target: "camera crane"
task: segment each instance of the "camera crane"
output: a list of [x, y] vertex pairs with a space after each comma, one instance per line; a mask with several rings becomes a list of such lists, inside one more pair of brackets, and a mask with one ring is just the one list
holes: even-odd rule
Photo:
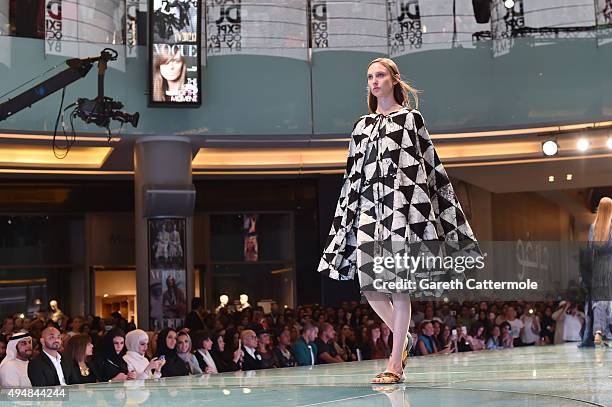
[[139, 117], [139, 113], [130, 114], [120, 111], [123, 107], [122, 103], [104, 95], [104, 77], [108, 62], [116, 60], [118, 55], [116, 51], [110, 48], [104, 48], [98, 57], [69, 59], [65, 61], [68, 68], [50, 78], [7, 101], [0, 104], [0, 122], [44, 98], [86, 76], [96, 61], [98, 65], [98, 96], [93, 99], [79, 98], [77, 102], [67, 107], [77, 106], [71, 114], [71, 118], [78, 117], [88, 123], [92, 123], [105, 128], [110, 133], [110, 120], [115, 120], [121, 123], [130, 123], [133, 127], [137, 127]]

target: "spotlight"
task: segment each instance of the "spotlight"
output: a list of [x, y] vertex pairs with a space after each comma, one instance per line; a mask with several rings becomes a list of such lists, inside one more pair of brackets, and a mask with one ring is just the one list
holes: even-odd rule
[[505, 0], [504, 2], [504, 6], [509, 9], [511, 9], [513, 8], [515, 4], [514, 0]]
[[577, 142], [576, 146], [579, 151], [584, 152], [588, 150], [590, 146], [590, 143], [588, 139], [584, 137], [581, 137]]
[[558, 147], [559, 147], [556, 141], [552, 140], [548, 140], [542, 143], [542, 150], [545, 156], [553, 156], [557, 154], [558, 152]]
[[608, 149], [612, 149], [612, 136], [610, 137], [608, 137], [606, 144], [606, 145]]
[[551, 175], [551, 176], [548, 177], [548, 181], [550, 182], [554, 182], [555, 178], [555, 177]]

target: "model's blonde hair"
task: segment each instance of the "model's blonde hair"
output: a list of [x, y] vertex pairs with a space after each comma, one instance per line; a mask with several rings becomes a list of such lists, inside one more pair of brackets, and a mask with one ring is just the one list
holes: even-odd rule
[[166, 79], [162, 77], [160, 67], [161, 64], [166, 64], [175, 57], [176, 54], [179, 54], [182, 64], [183, 64], [180, 79], [181, 87], [185, 85], [186, 71], [186, 58], [178, 48], [176, 53], [172, 53], [172, 46], [162, 47], [161, 53], [154, 55], [153, 68], [153, 101], [166, 101], [166, 92], [168, 89], [168, 84]]
[[[376, 58], [368, 64], [368, 68], [375, 63], [379, 63], [386, 68], [396, 82], [393, 89], [394, 98], [397, 103], [405, 107], [412, 108], [412, 104], [410, 98], [411, 95], [414, 100], [414, 105], [417, 110], [419, 106], [419, 99], [418, 94], [420, 91], [412, 87], [407, 83], [401, 79], [399, 70], [395, 62], [388, 58]], [[368, 88], [367, 102], [368, 104], [369, 113], [375, 113], [378, 105], [377, 97], [372, 94], [370, 89]]]
[[612, 199], [608, 197], [604, 197], [600, 199], [598, 206], [596, 218], [594, 224], [593, 241], [598, 242], [608, 242], [610, 233], [610, 229], [612, 220]]

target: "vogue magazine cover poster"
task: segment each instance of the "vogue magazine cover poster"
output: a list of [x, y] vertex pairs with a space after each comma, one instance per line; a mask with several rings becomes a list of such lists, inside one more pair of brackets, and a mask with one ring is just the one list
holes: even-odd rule
[[152, 105], [161, 104], [177, 106], [184, 105], [200, 105], [200, 61], [199, 40], [201, 4], [200, 0], [149, 0], [153, 11], [149, 16], [150, 36], [153, 40], [150, 45], [150, 101]]
[[168, 327], [180, 327], [187, 313], [186, 294], [185, 235], [186, 220], [181, 218], [157, 218], [148, 220], [149, 268], [150, 314], [150, 329], [162, 329]]

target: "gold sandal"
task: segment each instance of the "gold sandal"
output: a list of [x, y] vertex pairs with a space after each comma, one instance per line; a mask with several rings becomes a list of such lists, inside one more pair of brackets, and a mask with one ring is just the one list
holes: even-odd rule
[[395, 384], [402, 383], [403, 381], [402, 375], [391, 372], [383, 372], [374, 377], [371, 382], [373, 384]]
[[406, 368], [405, 367], [408, 361], [409, 353], [413, 345], [413, 339], [411, 334], [409, 333], [407, 337], [408, 341], [406, 349], [403, 351], [402, 356], [402, 368]]

